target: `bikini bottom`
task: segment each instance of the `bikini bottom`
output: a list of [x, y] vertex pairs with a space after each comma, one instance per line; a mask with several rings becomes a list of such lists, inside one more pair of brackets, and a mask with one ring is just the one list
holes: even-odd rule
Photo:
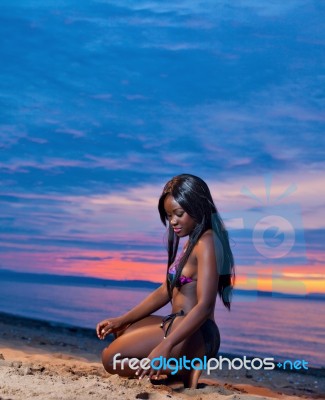
[[[205, 355], [209, 358], [216, 356], [220, 346], [220, 335], [219, 330], [215, 322], [211, 319], [207, 319], [201, 326], [199, 329], [203, 337], [205, 345]], [[176, 317], [180, 316], [184, 316], [185, 314], [183, 310], [179, 312], [170, 314], [164, 317], [162, 321], [160, 326], [164, 331], [164, 338], [166, 338], [169, 332]]]

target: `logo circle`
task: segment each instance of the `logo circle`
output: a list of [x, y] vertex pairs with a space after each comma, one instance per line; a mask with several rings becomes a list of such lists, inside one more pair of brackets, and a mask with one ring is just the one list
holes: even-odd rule
[[295, 241], [295, 231], [291, 223], [286, 219], [278, 215], [269, 215], [259, 220], [255, 225], [253, 231], [253, 243], [257, 251], [266, 258], [278, 258], [286, 256], [289, 253], [293, 246]]

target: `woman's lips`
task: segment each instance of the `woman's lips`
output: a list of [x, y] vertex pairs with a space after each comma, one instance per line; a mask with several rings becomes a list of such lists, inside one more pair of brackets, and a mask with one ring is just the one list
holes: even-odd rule
[[182, 228], [173, 228], [175, 233], [179, 233], [180, 232]]

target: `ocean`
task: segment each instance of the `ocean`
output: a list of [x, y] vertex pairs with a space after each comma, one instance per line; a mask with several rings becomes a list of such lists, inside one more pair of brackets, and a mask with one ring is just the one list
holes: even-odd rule
[[[248, 356], [271, 357], [281, 361], [287, 359], [294, 360], [298, 359], [308, 361], [310, 366], [325, 367], [325, 331], [324, 326], [325, 302], [305, 299], [290, 299], [268, 298], [238, 295], [234, 294], [231, 313], [218, 300], [215, 315], [221, 334], [221, 352]], [[6, 280], [1, 282], [0, 299], [0, 312], [87, 328], [94, 328], [100, 320], [122, 314], [137, 304], [150, 293], [152, 289], [95, 286], [86, 286], [24, 282]], [[165, 315], [171, 310], [169, 305], [156, 314]]]

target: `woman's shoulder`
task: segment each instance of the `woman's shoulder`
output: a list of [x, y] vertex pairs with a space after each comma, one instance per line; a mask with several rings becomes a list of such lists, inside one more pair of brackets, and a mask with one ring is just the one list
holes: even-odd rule
[[198, 243], [201, 242], [208, 242], [212, 241], [213, 243], [213, 238], [214, 238], [213, 234], [213, 230], [211, 229], [209, 229], [205, 231], [201, 236], [198, 241]]
[[195, 246], [193, 250], [193, 255], [196, 259], [197, 265], [206, 266], [210, 269], [215, 267], [216, 261], [216, 254], [214, 242], [214, 237], [212, 229], [208, 229], [210, 230], [205, 231], [199, 239]]
[[213, 230], [211, 229], [209, 229], [203, 233], [199, 239], [195, 246], [196, 251], [205, 251], [210, 249], [213, 250], [214, 248], [214, 239]]

